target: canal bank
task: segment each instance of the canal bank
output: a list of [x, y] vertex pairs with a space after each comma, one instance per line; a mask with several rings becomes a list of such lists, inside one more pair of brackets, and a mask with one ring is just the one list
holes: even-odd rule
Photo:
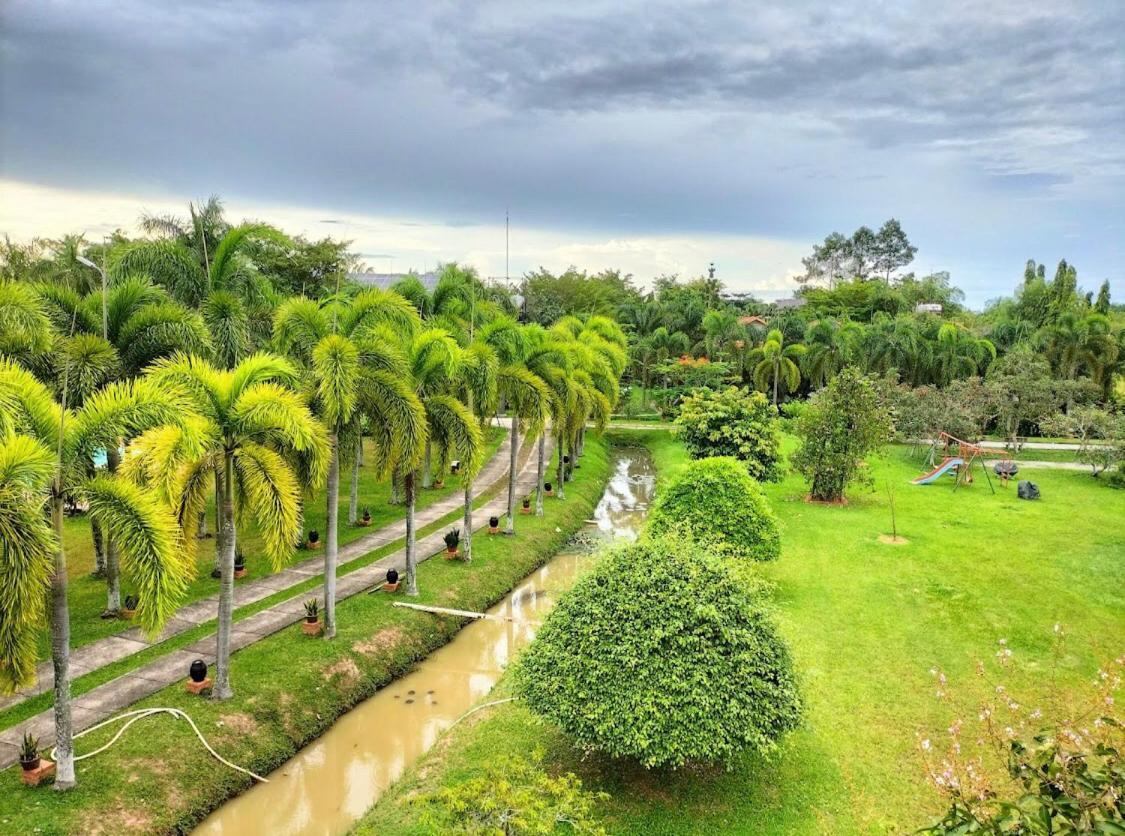
[[[179, 684], [137, 703], [134, 708], [165, 706], [187, 711], [221, 755], [260, 774], [267, 774], [325, 732], [337, 718], [410, 669], [457, 633], [463, 620], [405, 611], [391, 606], [391, 595], [359, 595], [339, 604], [339, 634], [333, 642], [306, 638], [296, 625], [243, 650], [235, 656], [235, 699], [220, 704], [186, 694]], [[159, 717], [134, 727], [108, 751], [78, 765], [79, 788], [68, 794], [22, 791], [15, 769], [0, 774], [0, 822], [43, 833], [106, 832], [180, 832], [190, 829], [226, 800], [248, 789], [249, 778], [220, 766], [204, 751], [187, 725]], [[564, 500], [548, 499], [545, 517], [519, 516], [516, 538], [475, 536], [473, 562], [430, 560], [419, 567], [421, 603], [472, 610], [483, 610], [504, 597], [519, 581], [555, 554], [591, 513], [602, 493], [609, 465], [603, 440], [588, 436], [585, 455]], [[93, 750], [108, 741], [112, 729], [84, 737], [78, 752]]]

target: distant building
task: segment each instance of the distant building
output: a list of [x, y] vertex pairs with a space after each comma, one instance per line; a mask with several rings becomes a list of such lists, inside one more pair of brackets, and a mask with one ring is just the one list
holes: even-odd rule
[[943, 310], [943, 305], [940, 303], [918, 303], [915, 308], [915, 313], [926, 313], [941, 314]]
[[[365, 286], [389, 289], [396, 284], [412, 275], [408, 273], [385, 273], [363, 272], [348, 274], [349, 279]], [[420, 274], [414, 274], [426, 289], [431, 292], [436, 286], [438, 279], [438, 274], [433, 271]]]
[[744, 315], [739, 318], [739, 324], [746, 326], [764, 326], [767, 324], [767, 320], [760, 316], [754, 315]]
[[807, 304], [807, 300], [801, 297], [787, 298], [774, 300], [772, 303], [778, 310], [787, 310], [800, 308]]

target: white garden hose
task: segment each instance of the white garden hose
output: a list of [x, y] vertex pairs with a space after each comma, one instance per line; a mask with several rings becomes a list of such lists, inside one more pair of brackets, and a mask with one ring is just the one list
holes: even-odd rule
[[[189, 724], [203, 745], [213, 757], [228, 767], [248, 775], [257, 781], [267, 783], [267, 779], [228, 761], [216, 752], [206, 740], [190, 716], [180, 709], [161, 707], [156, 707], [126, 712], [106, 720], [74, 735], [76, 739], [110, 724], [129, 718], [110, 740], [103, 746], [93, 751], [74, 758], [75, 762], [94, 756], [110, 748], [135, 721], [158, 714], [165, 713], [184, 720]], [[57, 746], [51, 749], [51, 758], [55, 757]]]

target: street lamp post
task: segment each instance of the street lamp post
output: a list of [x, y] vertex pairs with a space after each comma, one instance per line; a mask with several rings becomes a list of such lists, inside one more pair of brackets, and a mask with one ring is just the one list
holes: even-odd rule
[[77, 260], [84, 265], [93, 268], [100, 274], [102, 290], [102, 313], [103, 339], [108, 340], [108, 313], [107, 290], [107, 276], [104, 268], [84, 256], [78, 255]]

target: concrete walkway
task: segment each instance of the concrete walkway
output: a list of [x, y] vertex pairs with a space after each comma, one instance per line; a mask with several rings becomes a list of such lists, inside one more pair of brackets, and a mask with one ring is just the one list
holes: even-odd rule
[[[1016, 459], [1015, 462], [1020, 470], [1027, 469], [1046, 469], [1091, 472], [1090, 466], [1082, 463], [1076, 462], [1035, 461], [1030, 460]], [[990, 468], [1001, 460], [997, 459], [985, 460], [986, 466]]]
[[[71, 650], [70, 666], [72, 681], [78, 678], [217, 618], [218, 593], [185, 605], [171, 618], [158, 636], [149, 639], [140, 628], [134, 627]], [[236, 581], [234, 603], [236, 610], [290, 588], [323, 572], [323, 551], [277, 572], [244, 583]], [[339, 548], [338, 559], [340, 567], [405, 536], [405, 514], [404, 517]], [[474, 494], [477, 499], [506, 482], [511, 444], [509, 434], [492, 458], [476, 477]], [[35, 685], [0, 698], [0, 711], [53, 688], [53, 665], [48, 659], [38, 666]], [[463, 492], [458, 491], [416, 513], [416, 527], [420, 529], [463, 507]], [[521, 444], [521, 456], [528, 454]]]
[[[168, 686], [185, 680], [188, 667], [193, 659], [202, 658], [210, 665], [215, 662], [217, 635], [213, 633], [184, 649], [172, 651], [158, 659], [108, 682], [72, 700], [73, 727], [76, 733], [110, 717], [136, 702]], [[304, 602], [310, 596], [306, 591], [235, 623], [231, 640], [232, 651], [237, 651], [304, 619]], [[51, 708], [0, 734], [0, 770], [16, 763], [24, 731], [39, 737], [42, 748], [54, 745], [54, 712]], [[404, 573], [405, 552], [403, 548], [371, 564], [339, 578], [337, 590], [338, 601], [365, 592], [385, 580], [385, 573], [392, 567]], [[517, 481], [517, 495], [525, 495], [535, 489], [537, 457], [528, 454], [536, 445], [522, 444], [520, 452], [526, 456]], [[487, 527], [489, 516], [505, 517], [507, 508], [507, 493], [503, 490], [500, 495], [473, 513], [473, 531]], [[444, 550], [443, 532], [439, 531], [417, 540], [418, 560], [422, 562]], [[548, 440], [548, 451], [553, 451], [553, 444]]]

